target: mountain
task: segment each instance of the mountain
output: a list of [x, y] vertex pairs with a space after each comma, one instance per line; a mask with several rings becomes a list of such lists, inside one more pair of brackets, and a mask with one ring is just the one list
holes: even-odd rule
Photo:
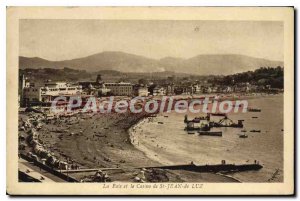
[[168, 57], [158, 60], [132, 54], [121, 52], [103, 52], [98, 54], [76, 59], [60, 61], [51, 61], [39, 58], [38, 57], [30, 58], [19, 56], [19, 66], [21, 69], [30, 68], [55, 68], [60, 69], [66, 67], [81, 70], [86, 70], [90, 72], [94, 72], [104, 70], [113, 70], [123, 72], [139, 72], [143, 73], [171, 71], [179, 73], [183, 73], [203, 75], [216, 74], [220, 74], [224, 75], [247, 71], [256, 69], [260, 67], [264, 67], [271, 66], [269, 67], [283, 66], [283, 62], [275, 61], [241, 55], [230, 54], [218, 55], [199, 55], [188, 59]]
[[258, 58], [251, 57], [243, 55], [229, 54], [222, 55], [200, 55], [187, 59], [173, 58], [173, 59], [169, 57], [166, 59], [161, 60], [162, 64], [170, 71], [183, 72], [190, 72], [198, 74], [213, 74], [211, 75], [221, 74], [225, 75], [254, 70], [260, 67], [265, 67], [269, 66], [272, 67], [283, 66], [283, 62], [279, 61], [274, 61]]
[[21, 69], [24, 68], [62, 68], [66, 67], [80, 70], [84, 69], [93, 72], [103, 70], [114, 70], [124, 72], [154, 72], [165, 71], [159, 65], [158, 61], [153, 59], [148, 58], [141, 56], [120, 52], [101, 52], [103, 53], [96, 54], [89, 56], [81, 58], [69, 60], [59, 61], [50, 61], [34, 57], [34, 58], [19, 57], [19, 65]]

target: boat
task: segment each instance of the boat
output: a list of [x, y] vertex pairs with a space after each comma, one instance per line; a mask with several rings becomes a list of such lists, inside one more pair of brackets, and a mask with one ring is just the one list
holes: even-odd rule
[[259, 118], [255, 116], [253, 117], [251, 118]]
[[240, 131], [242, 132], [248, 132], [244, 129], [242, 130]]
[[226, 114], [224, 113], [208, 113], [212, 116], [226, 116]]
[[212, 122], [214, 121], [209, 122], [209, 126], [212, 128], [213, 127], [228, 127], [239, 128], [243, 128], [243, 121], [245, 120], [238, 120], [238, 122], [236, 123], [234, 122], [226, 116], [226, 117], [222, 119], [218, 122]]
[[209, 131], [210, 129], [209, 122], [208, 124], [207, 117], [197, 117], [191, 120], [188, 120], [188, 118], [186, 114], [185, 116], [184, 122], [186, 125], [185, 130], [190, 131]]
[[261, 109], [257, 108], [248, 108], [248, 111], [251, 112], [261, 112]]
[[162, 122], [158, 122], [158, 124], [165, 124]]
[[248, 138], [248, 135], [244, 134], [242, 134], [238, 136], [240, 137], [238, 138]]
[[220, 131], [198, 131], [199, 135], [215, 136], [217, 136], [221, 137], [222, 136], [222, 132]]
[[188, 134], [195, 134], [195, 132], [189, 131], [188, 130]]
[[261, 130], [256, 130], [252, 129], [254, 130], [250, 130], [250, 132], [259, 132], [260, 134]]

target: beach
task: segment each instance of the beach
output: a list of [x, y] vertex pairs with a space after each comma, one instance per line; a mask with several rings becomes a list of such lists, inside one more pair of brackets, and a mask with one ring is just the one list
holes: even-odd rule
[[[134, 182], [135, 176], [139, 174], [139, 170], [135, 169], [141, 167], [152, 167], [166, 164], [153, 160], [142, 151], [136, 148], [132, 143], [135, 143], [134, 138], [130, 138], [130, 129], [136, 126], [139, 121], [148, 121], [153, 118], [145, 117], [145, 114], [133, 114], [129, 113], [119, 114], [115, 113], [105, 114], [78, 114], [68, 117], [62, 117], [58, 119], [54, 119], [43, 125], [39, 131], [39, 141], [43, 144], [44, 148], [50, 151], [58, 158], [63, 161], [67, 161], [77, 165], [82, 169], [91, 168], [101, 169], [106, 168], [118, 168], [115, 170], [108, 170], [106, 171], [113, 181]], [[161, 173], [168, 178], [162, 181], [175, 182], [237, 182], [236, 180], [220, 175], [208, 173], [197, 173], [188, 171], [170, 170], [164, 171]], [[79, 180], [88, 176], [95, 174], [95, 172], [70, 173], [69, 175]], [[26, 119], [27, 114], [20, 114], [20, 118]], [[19, 135], [26, 135], [25, 132], [20, 131]]]

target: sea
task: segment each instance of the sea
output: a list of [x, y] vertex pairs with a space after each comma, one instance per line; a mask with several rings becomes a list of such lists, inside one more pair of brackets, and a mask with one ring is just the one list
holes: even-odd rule
[[[186, 164], [192, 162], [198, 165], [213, 164], [220, 164], [223, 159], [228, 164], [249, 164], [255, 161], [264, 167], [258, 171], [251, 171], [232, 173], [226, 173], [242, 182], [283, 182], [283, 141], [284, 137], [283, 122], [283, 94], [277, 95], [268, 95], [252, 97], [248, 99], [249, 106], [261, 109], [261, 112], [240, 112], [227, 115], [232, 121], [237, 122], [237, 120], [244, 120], [244, 128], [213, 128], [213, 130], [223, 132], [223, 137], [205, 136], [199, 136], [198, 133], [192, 134], [188, 134], [185, 130], [184, 118], [185, 114], [181, 114], [173, 112], [160, 114], [156, 117], [151, 119], [146, 119], [135, 126], [134, 136], [133, 141], [135, 146], [146, 154], [150, 158], [166, 165]], [[203, 115], [187, 113], [189, 119]], [[239, 134], [246, 134], [249, 138], [240, 138]], [[221, 117], [213, 117], [215, 121], [219, 121]], [[260, 130], [260, 133], [256, 132], [250, 132], [250, 130]]]

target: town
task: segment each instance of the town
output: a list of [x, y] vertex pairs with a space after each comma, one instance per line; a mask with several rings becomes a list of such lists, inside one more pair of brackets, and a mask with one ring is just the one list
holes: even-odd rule
[[[95, 80], [71, 82], [64, 81], [53, 81], [49, 79], [36, 83], [34, 79], [32, 80], [26, 76], [26, 71], [20, 74], [19, 83], [19, 106], [23, 107], [34, 106], [49, 106], [54, 99], [60, 96], [72, 97], [73, 96], [80, 96], [83, 98], [87, 98], [91, 96], [100, 97], [116, 96], [125, 97], [155, 97], [168, 96], [185, 95], [226, 94], [234, 94], [277, 93], [283, 92], [282, 80], [278, 85], [278, 79], [282, 79], [283, 73], [283, 68], [278, 67], [276, 68], [262, 68], [253, 73], [250, 72], [242, 73], [236, 75], [219, 77], [215, 76], [212, 78], [208, 76], [201, 80], [197, 77], [184, 77], [168, 76], [157, 78], [149, 77], [139, 79], [137, 78], [131, 82], [118, 81], [114, 82], [108, 82], [103, 79], [101, 74], [98, 74]], [[275, 72], [277, 76], [277, 80], [273, 81], [267, 80], [271, 72]], [[246, 76], [258, 77], [252, 83], [243, 77]], [[260, 71], [263, 71], [265, 77], [261, 77]], [[34, 72], [38, 73], [38, 69]]]

